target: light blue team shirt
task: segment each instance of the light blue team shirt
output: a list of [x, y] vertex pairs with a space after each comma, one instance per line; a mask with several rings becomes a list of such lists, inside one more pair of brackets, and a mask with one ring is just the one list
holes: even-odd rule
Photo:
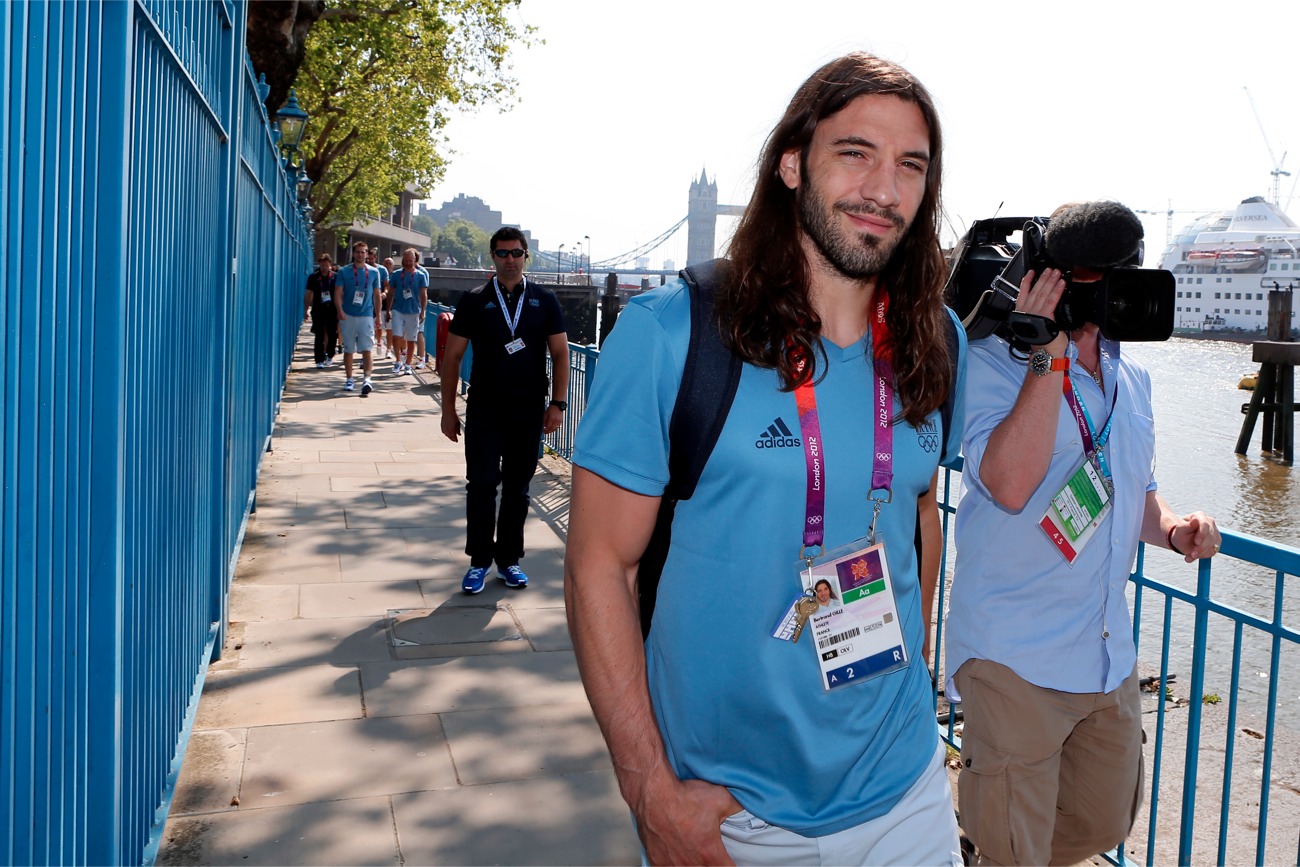
[[967, 387], [962, 494], [955, 521], [956, 562], [945, 631], [947, 692], [952, 701], [960, 699], [951, 677], [971, 657], [999, 662], [1033, 684], [1070, 693], [1110, 692], [1132, 673], [1136, 657], [1126, 587], [1137, 550], [1147, 491], [1154, 490], [1154, 430], [1149, 373], [1120, 352], [1119, 343], [1102, 339], [1105, 394], [1077, 363], [1077, 348], [1071, 342], [1066, 353], [1072, 364], [1070, 373], [1098, 432], [1104, 427], [1116, 389], [1115, 417], [1106, 452], [1115, 487], [1112, 510], [1070, 566], [1038, 525], [1053, 498], [1084, 461], [1082, 439], [1073, 414], [1062, 396], [1051, 467], [1024, 509], [1015, 514], [994, 503], [979, 477], [981, 461], [993, 429], [1011, 412], [1026, 376], [1026, 363], [1010, 358], [1006, 341], [992, 336], [971, 343]]
[[[888, 813], [933, 760], [938, 741], [927, 669], [920, 656], [923, 634], [914, 543], [918, 496], [926, 492], [939, 460], [938, 411], [920, 431], [903, 423], [895, 428], [893, 499], [881, 513], [876, 535], [884, 541], [910, 661], [906, 668], [829, 693], [823, 691], [810, 630], [797, 645], [771, 638], [772, 629], [803, 587], [795, 571], [805, 514], [806, 464], [794, 393], [780, 391], [777, 373], [747, 364], [720, 437], [692, 498], [678, 503], [646, 651], [650, 692], [670, 763], [679, 777], [726, 785], [745, 808], [764, 820], [810, 837], [834, 833]], [[573, 463], [635, 493], [659, 497], [668, 481], [668, 430], [689, 337], [689, 296], [681, 279], [632, 299], [602, 349], [590, 399], [577, 434]], [[872, 466], [874, 391], [870, 338], [843, 349], [824, 340], [829, 370], [819, 357], [815, 394], [824, 442], [827, 550], [865, 537], [873, 514], [867, 497]], [[957, 401], [950, 450], [955, 456], [962, 415]], [[619, 515], [606, 516], [616, 528]]]
[[[421, 290], [427, 290], [429, 284], [427, 273], [417, 267], [414, 271], [408, 272], [403, 269], [397, 270], [390, 275], [389, 281], [393, 291], [393, 312], [408, 314], [417, 314], [421, 312], [420, 301]], [[404, 294], [408, 289], [411, 295], [410, 299], [405, 299]]]
[[[342, 293], [341, 301], [344, 313], [350, 317], [375, 317], [374, 290], [380, 286], [380, 270], [377, 266], [348, 264], [340, 267], [335, 275], [336, 288]], [[363, 290], [363, 303], [359, 305], [354, 303], [355, 289]]]

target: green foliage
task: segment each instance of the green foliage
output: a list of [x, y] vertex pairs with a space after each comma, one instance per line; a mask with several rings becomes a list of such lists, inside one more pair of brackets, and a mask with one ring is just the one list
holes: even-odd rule
[[317, 224], [327, 229], [348, 226], [354, 219], [384, 213], [408, 184], [427, 190], [445, 173], [446, 139], [442, 132], [453, 109], [473, 108], [490, 102], [505, 106], [513, 99], [515, 83], [509, 62], [512, 49], [531, 45], [532, 29], [515, 23], [510, 16], [521, 0], [344, 0], [330, 6], [309, 32], [305, 58], [296, 81], [298, 99], [311, 116], [303, 144], [309, 175], [317, 180], [310, 196]]
[[1221, 699], [1219, 695], [1215, 693], [1211, 693], [1203, 695], [1203, 704], [1217, 704], [1221, 702]]
[[426, 214], [418, 214], [412, 217], [411, 227], [413, 231], [420, 233], [429, 237], [430, 241], [427, 246], [434, 246], [434, 240], [440, 230], [436, 223], [431, 217]]
[[433, 247], [436, 252], [449, 254], [455, 259], [459, 267], [491, 269], [491, 262], [489, 246], [490, 235], [471, 222], [459, 219], [450, 221], [436, 236]]

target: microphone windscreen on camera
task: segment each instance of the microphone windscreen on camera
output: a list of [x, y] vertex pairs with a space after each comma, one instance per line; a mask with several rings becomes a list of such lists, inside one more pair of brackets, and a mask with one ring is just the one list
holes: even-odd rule
[[1126, 263], [1137, 255], [1144, 232], [1141, 222], [1131, 210], [1120, 203], [1111, 201], [1080, 203], [1051, 218], [1044, 236], [1047, 252], [1053, 260], [1063, 265], [1103, 269]]

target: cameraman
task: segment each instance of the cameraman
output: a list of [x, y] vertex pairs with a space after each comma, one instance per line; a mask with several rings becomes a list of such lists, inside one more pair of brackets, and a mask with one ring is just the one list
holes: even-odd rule
[[[1125, 589], [1139, 540], [1176, 551], [1188, 562], [1217, 553], [1221, 538], [1213, 519], [1199, 511], [1179, 518], [1159, 495], [1153, 474], [1154, 435], [1149, 374], [1091, 321], [1031, 349], [1029, 365], [998, 335], [971, 342], [966, 393], [965, 468], [955, 531], [957, 553], [948, 624], [946, 658], [948, 697], [961, 702], [965, 722], [958, 790], [961, 825], [985, 864], [1075, 864], [1118, 845], [1131, 828], [1143, 789], [1142, 735], [1135, 648]], [[1066, 204], [1051, 217], [1047, 248], [1057, 266], [1024, 273], [1015, 310], [1054, 319], [1068, 280], [1074, 293], [1106, 277], [1111, 267], [1140, 258], [1141, 224], [1129, 209], [1115, 203]]]

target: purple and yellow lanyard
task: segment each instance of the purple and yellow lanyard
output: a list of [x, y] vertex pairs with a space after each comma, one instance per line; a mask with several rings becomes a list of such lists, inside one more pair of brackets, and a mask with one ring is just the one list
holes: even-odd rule
[[[886, 335], [884, 315], [888, 304], [882, 302], [877, 304], [876, 318], [873, 323], [873, 366], [876, 380], [873, 467], [868, 499], [874, 503], [874, 509], [868, 536], [868, 545], [874, 545], [877, 521], [883, 505], [892, 501], [892, 453], [893, 437], [892, 420], [894, 396], [892, 365], [880, 354]], [[812, 378], [808, 376], [794, 389], [806, 461], [806, 510], [800, 559], [804, 560], [810, 571], [815, 560], [824, 553], [825, 495], [825, 478], [823, 446]], [[805, 364], [801, 361], [796, 364], [796, 372], [802, 374]], [[884, 497], [875, 496], [878, 491], [884, 491]], [[815, 547], [819, 550], [815, 555], [810, 552]]]

